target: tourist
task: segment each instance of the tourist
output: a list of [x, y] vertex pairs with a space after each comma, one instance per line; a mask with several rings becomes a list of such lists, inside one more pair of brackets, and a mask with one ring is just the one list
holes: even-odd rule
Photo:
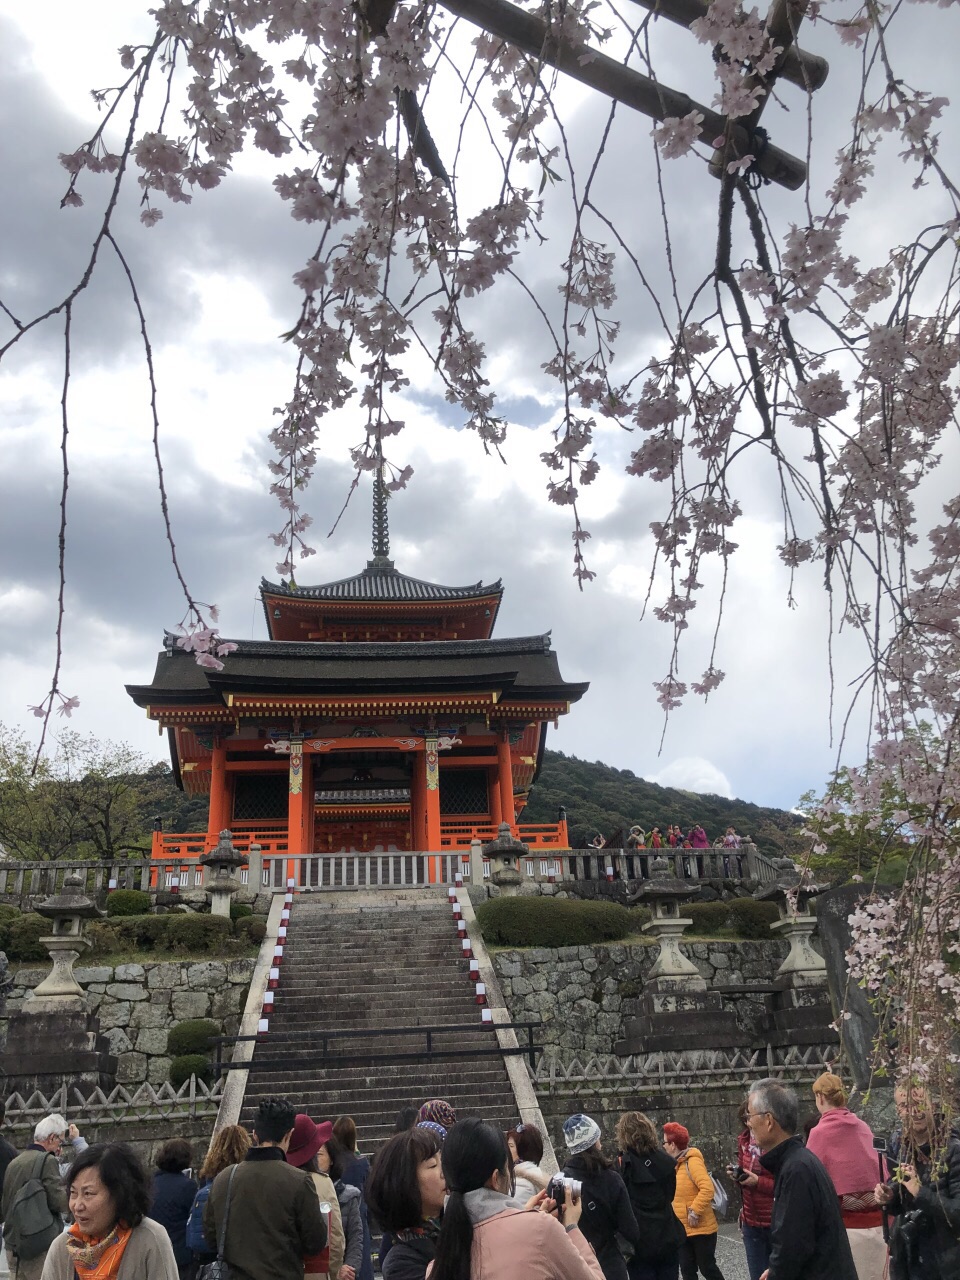
[[895, 1090], [896, 1105], [903, 1131], [891, 1144], [891, 1163], [896, 1163], [896, 1181], [881, 1183], [875, 1187], [876, 1199], [895, 1218], [890, 1248], [890, 1280], [947, 1280], [960, 1275], [960, 1136], [936, 1114], [929, 1094], [924, 1087], [900, 1087]]
[[426, 1102], [418, 1109], [417, 1124], [431, 1123], [440, 1126], [446, 1134], [454, 1126], [457, 1118], [455, 1108], [449, 1103], [440, 1099], [434, 1099]]
[[145, 1215], [150, 1201], [147, 1174], [136, 1154], [125, 1144], [111, 1143], [89, 1146], [75, 1158], [66, 1177], [69, 1211], [75, 1221], [67, 1232], [59, 1234], [50, 1247], [42, 1271], [43, 1280], [178, 1280], [179, 1272], [169, 1236], [162, 1226]]
[[603, 1153], [599, 1126], [591, 1117], [577, 1113], [563, 1123], [563, 1134], [568, 1153], [564, 1165], [563, 1174], [581, 1183], [583, 1208], [580, 1218], [580, 1229], [593, 1248], [606, 1280], [627, 1280], [627, 1267], [617, 1239], [618, 1233], [636, 1250], [640, 1244], [640, 1233], [624, 1180], [613, 1166], [613, 1161]]
[[424, 1280], [429, 1263], [433, 1259], [447, 1190], [440, 1161], [441, 1139], [432, 1129], [415, 1127], [389, 1139], [375, 1156], [366, 1188], [366, 1198], [371, 1213], [384, 1230], [386, 1248], [382, 1248], [380, 1258], [383, 1280]]
[[334, 1275], [339, 1276], [339, 1280], [356, 1280], [363, 1262], [363, 1225], [360, 1206], [362, 1195], [356, 1186], [344, 1182], [342, 1176], [347, 1160], [346, 1150], [333, 1135], [331, 1125], [331, 1135], [324, 1139], [316, 1155], [316, 1160], [321, 1174], [326, 1174], [332, 1183], [341, 1218], [343, 1237], [343, 1261], [339, 1268], [334, 1270]]
[[650, 839], [651, 847], [654, 849], [661, 849], [663, 844], [660, 828], [655, 826], [651, 832]]
[[691, 834], [690, 841], [692, 848], [705, 849], [710, 847], [709, 839], [703, 827], [698, 823], [693, 828]]
[[728, 826], [723, 839], [723, 847], [731, 849], [739, 849], [741, 844], [741, 838], [737, 833], [733, 826]]
[[601, 1280], [603, 1273], [586, 1239], [578, 1228], [584, 1198], [566, 1194], [557, 1220], [551, 1213], [536, 1210], [554, 1205], [541, 1194], [523, 1208], [508, 1195], [510, 1187], [509, 1154], [503, 1133], [493, 1124], [472, 1118], [464, 1120], [453, 1129], [443, 1147], [443, 1173], [449, 1193], [429, 1280], [572, 1280]]
[[153, 1176], [151, 1192], [151, 1204], [147, 1215], [165, 1229], [170, 1239], [181, 1280], [193, 1280], [196, 1270], [196, 1263], [186, 1239], [186, 1227], [198, 1189], [197, 1182], [183, 1174], [193, 1163], [190, 1144], [185, 1139], [170, 1139], [162, 1145], [155, 1159], [157, 1172]]
[[[7, 1168], [18, 1153], [16, 1148], [0, 1133], [0, 1202], [2, 1202], [3, 1183]], [[0, 1099], [0, 1127], [5, 1122], [5, 1100]]]
[[707, 1280], [724, 1280], [715, 1259], [718, 1225], [712, 1204], [715, 1188], [699, 1148], [689, 1146], [689, 1131], [682, 1125], [671, 1121], [663, 1126], [664, 1151], [675, 1160], [677, 1176], [673, 1210], [685, 1234], [680, 1244], [680, 1269], [683, 1280], [696, 1280], [698, 1272]]
[[520, 1122], [506, 1133], [507, 1146], [512, 1162], [512, 1172], [515, 1184], [513, 1198], [524, 1205], [547, 1186], [549, 1175], [539, 1167], [544, 1151], [543, 1135], [535, 1125], [525, 1122]]
[[419, 1112], [419, 1108], [415, 1106], [409, 1106], [401, 1109], [396, 1118], [394, 1129], [394, 1133], [397, 1134], [410, 1130], [417, 1122]]
[[328, 1233], [313, 1181], [285, 1161], [296, 1119], [293, 1106], [287, 1099], [272, 1097], [260, 1102], [253, 1126], [257, 1144], [249, 1149], [242, 1163], [222, 1171], [214, 1181], [204, 1212], [205, 1235], [210, 1249], [217, 1249], [219, 1230], [224, 1221], [229, 1193], [229, 1212], [222, 1252], [233, 1280], [304, 1280], [304, 1258], [315, 1256], [326, 1246]]
[[677, 1280], [679, 1268], [679, 1253], [681, 1230], [673, 1209], [676, 1186], [676, 1162], [659, 1145], [656, 1128], [646, 1115], [635, 1111], [623, 1114], [617, 1123], [616, 1134], [620, 1157], [620, 1171], [625, 1183], [639, 1230], [639, 1239], [628, 1267], [629, 1280]]
[[769, 1265], [760, 1280], [856, 1280], [856, 1272], [833, 1185], [821, 1162], [806, 1148], [798, 1134], [798, 1102], [796, 1094], [777, 1080], [765, 1079], [755, 1085], [748, 1096], [747, 1123], [762, 1153], [761, 1166], [774, 1176], [774, 1201], [771, 1221]]
[[[11, 1280], [40, 1280], [47, 1250], [63, 1229], [63, 1215], [67, 1207], [67, 1197], [61, 1183], [59, 1157], [68, 1126], [63, 1116], [55, 1114], [43, 1118], [35, 1127], [33, 1142], [7, 1166], [0, 1205], [0, 1217], [4, 1224], [4, 1241]], [[26, 1195], [20, 1194], [33, 1178], [41, 1181], [46, 1195], [49, 1224], [38, 1232], [34, 1224], [24, 1221]]]
[[358, 1280], [373, 1280], [372, 1243], [366, 1203], [363, 1192], [370, 1169], [370, 1160], [365, 1156], [359, 1155], [357, 1149], [357, 1130], [353, 1118], [349, 1116], [338, 1117], [333, 1126], [334, 1137], [344, 1147], [346, 1158], [342, 1179], [345, 1184], [354, 1186], [360, 1191], [360, 1209], [363, 1232], [363, 1251]]
[[214, 1179], [225, 1169], [244, 1160], [251, 1145], [250, 1133], [241, 1125], [228, 1125], [214, 1134], [198, 1175], [200, 1185], [195, 1197], [186, 1226], [186, 1241], [198, 1263], [203, 1264], [216, 1259], [216, 1252], [208, 1247], [203, 1228], [203, 1213]]
[[329, 1171], [329, 1157], [322, 1163], [321, 1154], [324, 1144], [332, 1140], [333, 1125], [328, 1121], [317, 1125], [306, 1114], [297, 1114], [286, 1155], [287, 1163], [309, 1175], [314, 1185], [327, 1227], [327, 1241], [318, 1252], [304, 1258], [303, 1270], [306, 1277], [337, 1277], [345, 1260], [345, 1233], [341, 1210], [334, 1183]]
[[873, 1141], [875, 1137], [868, 1125], [846, 1107], [847, 1095], [840, 1078], [832, 1073], [822, 1073], [812, 1086], [820, 1121], [809, 1133], [806, 1144], [808, 1149], [819, 1158], [829, 1174], [839, 1199], [841, 1215], [851, 1248], [858, 1280], [884, 1280], [887, 1261], [887, 1247], [883, 1237], [881, 1210], [874, 1194], [880, 1167]]
[[759, 1280], [768, 1267], [770, 1259], [770, 1231], [773, 1206], [774, 1178], [761, 1164], [761, 1150], [748, 1124], [748, 1105], [745, 1099], [738, 1112], [742, 1130], [738, 1137], [737, 1166], [728, 1166], [727, 1173], [739, 1186], [742, 1203], [739, 1223], [745, 1250], [750, 1280]]

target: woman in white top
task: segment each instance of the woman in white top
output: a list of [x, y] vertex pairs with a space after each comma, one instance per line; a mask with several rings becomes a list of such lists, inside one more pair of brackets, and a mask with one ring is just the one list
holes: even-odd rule
[[515, 1182], [514, 1199], [524, 1205], [535, 1195], [546, 1188], [550, 1176], [539, 1167], [544, 1151], [543, 1136], [535, 1126], [522, 1122], [507, 1132], [506, 1136]]

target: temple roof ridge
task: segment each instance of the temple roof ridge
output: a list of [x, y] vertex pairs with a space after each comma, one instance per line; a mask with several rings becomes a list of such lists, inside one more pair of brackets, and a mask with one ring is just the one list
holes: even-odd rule
[[[430, 653], [442, 653], [448, 656], [465, 656], [552, 653], [552, 631], [536, 635], [495, 639], [429, 640], [417, 641], [300, 641], [242, 639], [220, 640], [237, 645], [232, 655], [236, 657], [277, 656], [293, 658], [387, 658], [423, 657]], [[178, 633], [164, 630], [164, 648], [169, 653], [193, 657], [177, 645]]]
[[478, 598], [495, 594], [503, 596], [502, 578], [486, 584], [481, 581], [457, 587], [433, 583], [401, 573], [389, 558], [377, 556], [358, 574], [314, 586], [302, 586], [282, 580], [279, 584], [262, 577], [260, 594], [304, 600], [353, 600], [434, 601]]

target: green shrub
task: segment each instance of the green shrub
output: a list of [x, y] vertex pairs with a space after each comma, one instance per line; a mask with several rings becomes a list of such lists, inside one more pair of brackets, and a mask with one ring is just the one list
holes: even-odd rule
[[223, 952], [227, 950], [225, 943], [231, 931], [231, 924], [228, 917], [192, 914], [166, 916], [165, 921], [166, 926], [163, 944], [169, 951], [182, 951], [188, 953], [201, 953], [213, 951]]
[[635, 918], [626, 907], [611, 902], [519, 896], [490, 899], [478, 908], [477, 915], [485, 940], [494, 945], [519, 947], [588, 945], [592, 943], [618, 940], [628, 935], [635, 926]]
[[748, 898], [740, 898], [729, 903], [730, 918], [737, 936], [744, 939], [764, 940], [771, 938], [770, 925], [779, 919], [779, 912], [775, 903]]
[[242, 918], [251, 916], [253, 913], [253, 909], [251, 905], [237, 902], [231, 902], [230, 907], [230, 916], [231, 920], [236, 921]]
[[21, 913], [18, 908], [7, 904], [0, 904], [0, 951], [7, 952], [10, 944], [10, 925], [21, 918]]
[[152, 900], [149, 892], [132, 889], [118, 889], [109, 894], [107, 900], [107, 915], [112, 917], [144, 916], [150, 911]]
[[10, 960], [25, 962], [48, 960], [49, 955], [46, 947], [39, 942], [40, 937], [51, 934], [52, 923], [36, 913], [28, 913], [10, 922], [7, 955]]
[[173, 1058], [169, 1070], [169, 1079], [174, 1088], [178, 1088], [186, 1082], [194, 1074], [207, 1083], [211, 1082], [213, 1071], [209, 1060], [204, 1054], [187, 1054]]
[[172, 1028], [168, 1034], [167, 1051], [172, 1057], [206, 1055], [210, 1047], [210, 1039], [220, 1034], [218, 1024], [208, 1019], [191, 1019], [183, 1022]]
[[120, 934], [115, 924], [108, 924], [104, 922], [94, 921], [89, 924], [85, 934], [92, 944], [92, 955], [99, 957], [117, 953], [123, 949]]
[[234, 933], [236, 937], [250, 943], [261, 943], [266, 934], [267, 917], [252, 915], [241, 918], [235, 922]]
[[689, 932], [710, 936], [720, 936], [731, 931], [729, 903], [722, 901], [715, 902], [681, 903], [681, 915], [694, 921]]

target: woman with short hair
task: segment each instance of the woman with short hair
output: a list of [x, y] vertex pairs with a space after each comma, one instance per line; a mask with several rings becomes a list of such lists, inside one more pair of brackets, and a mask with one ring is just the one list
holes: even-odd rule
[[147, 1215], [167, 1230], [177, 1263], [181, 1280], [193, 1280], [198, 1264], [186, 1239], [187, 1224], [198, 1189], [197, 1181], [184, 1175], [193, 1162], [190, 1145], [185, 1139], [174, 1138], [162, 1144], [155, 1159], [157, 1172], [153, 1175], [151, 1205]]
[[679, 1269], [680, 1226], [672, 1209], [676, 1187], [676, 1166], [674, 1161], [660, 1146], [655, 1126], [645, 1114], [636, 1111], [623, 1114], [617, 1124], [616, 1135], [620, 1158], [620, 1172], [625, 1182], [638, 1227], [640, 1238], [628, 1267], [629, 1280], [677, 1280]]
[[673, 1210], [685, 1234], [680, 1246], [680, 1269], [683, 1280], [697, 1280], [698, 1272], [707, 1280], [725, 1280], [715, 1258], [719, 1226], [712, 1205], [715, 1189], [700, 1150], [689, 1145], [689, 1131], [682, 1125], [671, 1122], [663, 1125], [664, 1151], [675, 1160], [677, 1181]]
[[366, 1199], [370, 1212], [391, 1239], [389, 1250], [381, 1255], [382, 1280], [423, 1280], [434, 1255], [444, 1207], [446, 1188], [440, 1160], [441, 1141], [436, 1131], [418, 1126], [395, 1135], [386, 1142], [374, 1159], [366, 1188]]
[[363, 1262], [363, 1224], [360, 1210], [361, 1194], [356, 1187], [344, 1182], [343, 1173], [348, 1159], [346, 1150], [332, 1134], [322, 1142], [316, 1157], [319, 1172], [327, 1174], [333, 1184], [340, 1210], [344, 1240], [343, 1260], [338, 1273], [338, 1280], [357, 1280]]
[[149, 1183], [143, 1165], [131, 1148], [121, 1143], [91, 1145], [76, 1158], [66, 1176], [69, 1210], [74, 1219], [73, 1225], [49, 1246], [41, 1280], [145, 1280], [179, 1280], [179, 1273], [170, 1238], [162, 1226], [146, 1216], [150, 1201]]
[[511, 1158], [514, 1181], [513, 1198], [524, 1205], [547, 1186], [550, 1176], [540, 1168], [544, 1152], [543, 1136], [535, 1125], [523, 1122], [506, 1132], [507, 1147]]
[[366, 1204], [363, 1193], [366, 1182], [370, 1172], [370, 1162], [367, 1157], [358, 1153], [356, 1124], [351, 1116], [342, 1116], [335, 1121], [333, 1127], [334, 1138], [343, 1146], [346, 1156], [342, 1179], [345, 1184], [356, 1187], [360, 1193], [360, 1209], [363, 1237], [361, 1265], [358, 1274], [358, 1280], [375, 1280], [372, 1259], [372, 1241]]

